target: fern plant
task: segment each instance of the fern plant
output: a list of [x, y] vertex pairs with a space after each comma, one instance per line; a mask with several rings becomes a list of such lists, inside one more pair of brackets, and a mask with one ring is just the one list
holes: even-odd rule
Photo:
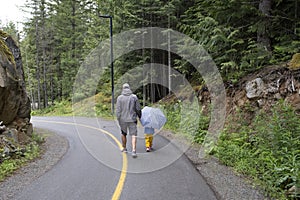
[[230, 128], [226, 129], [220, 138], [217, 149], [216, 154], [223, 163], [234, 167], [237, 171], [250, 177], [258, 183], [266, 192], [270, 197], [281, 199], [294, 199], [299, 198], [300, 194], [296, 192], [287, 195], [287, 191], [292, 188], [299, 188], [300, 172], [300, 124], [299, 118], [296, 114], [292, 107], [280, 101], [269, 113], [262, 111], [258, 113], [251, 125], [241, 123], [235, 128], [236, 132], [231, 132]]

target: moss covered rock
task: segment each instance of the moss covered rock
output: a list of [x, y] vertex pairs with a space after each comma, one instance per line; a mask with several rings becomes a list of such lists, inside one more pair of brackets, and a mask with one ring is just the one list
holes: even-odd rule
[[15, 41], [6, 33], [0, 30], [0, 119], [5, 125], [9, 125], [11, 123], [17, 118], [30, 118], [31, 107], [30, 106], [30, 102], [26, 92], [23, 68], [21, 55], [20, 50]]
[[300, 69], [300, 53], [297, 53], [293, 55], [292, 59], [288, 64], [288, 68], [291, 70], [295, 70]]
[[6, 57], [10, 63], [15, 64], [14, 56], [13, 55], [11, 51], [7, 45], [5, 41], [6, 39], [10, 37], [8, 34], [1, 30], [0, 31], [0, 53], [2, 57]]

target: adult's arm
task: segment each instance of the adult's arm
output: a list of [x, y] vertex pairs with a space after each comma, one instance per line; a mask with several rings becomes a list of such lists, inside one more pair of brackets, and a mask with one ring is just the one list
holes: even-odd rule
[[117, 98], [116, 109], [116, 115], [118, 122], [120, 120], [121, 116], [122, 109], [121, 108], [120, 97]]
[[136, 109], [137, 115], [140, 119], [142, 115], [140, 102], [139, 101], [137, 97], [136, 102], [135, 106], [136, 104]]

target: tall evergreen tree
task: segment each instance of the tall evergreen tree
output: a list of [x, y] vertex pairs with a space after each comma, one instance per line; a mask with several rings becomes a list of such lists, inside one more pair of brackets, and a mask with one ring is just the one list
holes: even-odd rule
[[[235, 81], [241, 75], [264, 65], [290, 59], [292, 53], [299, 52], [300, 42], [299, 0], [290, 0], [286, 1], [278, 0], [262, 0], [258, 1], [244, 0], [146, 0], [139, 1], [119, 0], [114, 1], [110, 0], [29, 0], [28, 4], [32, 11], [32, 17], [25, 26], [25, 37], [22, 42], [23, 49], [27, 49], [26, 54], [28, 67], [27, 76], [35, 79], [30, 79], [32, 99], [46, 108], [48, 100], [59, 100], [70, 97], [74, 78], [80, 65], [87, 55], [102, 41], [109, 38], [109, 20], [98, 17], [102, 15], [109, 15], [113, 17], [113, 33], [117, 34], [124, 31], [136, 28], [155, 26], [177, 30], [193, 38], [209, 52], [219, 68], [225, 79]], [[165, 51], [154, 49], [142, 49], [124, 55], [114, 62], [116, 79], [134, 67], [148, 63], [159, 63], [175, 67], [189, 79], [197, 82], [201, 77], [191, 65], [169, 51]], [[144, 94], [144, 99], [150, 98], [154, 101], [169, 93], [164, 87], [148, 84], [137, 92]], [[98, 92], [109, 79], [109, 69], [102, 78]], [[171, 41], [166, 39], [165, 45], [170, 47]]]

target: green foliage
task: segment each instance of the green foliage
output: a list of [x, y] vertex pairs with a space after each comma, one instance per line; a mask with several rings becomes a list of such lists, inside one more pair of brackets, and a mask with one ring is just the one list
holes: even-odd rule
[[300, 172], [300, 123], [299, 118], [291, 107], [280, 102], [273, 108], [271, 113], [266, 113], [262, 111], [258, 114], [251, 125], [241, 124], [235, 127], [236, 132], [232, 132], [230, 127], [224, 131], [219, 141], [216, 154], [219, 159], [226, 165], [234, 167], [237, 171], [250, 177], [259, 183], [261, 187], [265, 189], [268, 195], [274, 198], [285, 199], [292, 199], [300, 196], [298, 192], [285, 197], [287, 190], [294, 186], [299, 188]]
[[[109, 19], [99, 18], [99, 15], [109, 15], [113, 17], [113, 35], [133, 28], [150, 27], [163, 27], [178, 30], [194, 39], [207, 50], [217, 65], [224, 79], [235, 82], [244, 75], [265, 65], [289, 60], [293, 54], [300, 51], [299, 38], [299, 3], [295, 1], [273, 1], [270, 17], [266, 17], [262, 12], [259, 5], [261, 1], [239, 0], [198, 0], [194, 1], [172, 0], [166, 1], [158, 0], [128, 1], [94, 0], [84, 1], [72, 0], [58, 1], [50, 0], [36, 1], [30, 0], [27, 5], [32, 9], [32, 17], [25, 25], [25, 36], [21, 43], [22, 51], [26, 59], [25, 70], [28, 82], [27, 87], [32, 101], [41, 104], [40, 108], [48, 106], [47, 101], [52, 100], [60, 101], [65, 98], [70, 98], [72, 94], [72, 86], [78, 69], [89, 54], [101, 41], [109, 38]], [[150, 49], [134, 51], [115, 60], [115, 72], [116, 78], [121, 76], [134, 67], [148, 62], [168, 64], [168, 52]], [[201, 75], [184, 59], [171, 55], [171, 66], [177, 69], [191, 81], [201, 81]], [[271, 45], [271, 51], [266, 49], [258, 40], [258, 33], [265, 31]], [[104, 84], [109, 81], [110, 73], [104, 73], [99, 81]], [[75, 99], [79, 100], [91, 96], [86, 94], [76, 94]], [[132, 45], [127, 41], [122, 41], [126, 47]], [[183, 44], [180, 50], [184, 52], [186, 48]], [[87, 82], [87, 88], [94, 83]], [[150, 94], [148, 87], [146, 91]], [[14, 25], [10, 25], [12, 30]], [[99, 86], [98, 91], [102, 90]]]
[[14, 160], [5, 160], [4, 162], [0, 164], [0, 181], [4, 179], [8, 174], [10, 174], [17, 169], [18, 169], [19, 166], [23, 163], [22, 161]]
[[78, 116], [93, 117], [98, 116], [107, 118], [111, 118], [111, 98], [108, 97], [101, 92], [96, 95], [88, 98], [85, 98], [77, 102], [72, 102], [68, 100], [63, 100], [59, 102], [55, 102], [54, 104], [49, 106], [48, 108], [36, 110], [33, 110], [31, 114], [35, 116], [69, 116], [73, 115]]
[[55, 102], [54, 105], [49, 106], [48, 108], [36, 110], [32, 110], [31, 114], [35, 116], [43, 115], [44, 116], [68, 116], [72, 115], [72, 105], [71, 101], [67, 100], [63, 100], [59, 102]]
[[96, 104], [95, 106], [96, 116], [103, 117], [107, 118], [112, 117], [111, 106], [111, 98], [106, 97], [106, 95], [101, 92], [97, 94], [95, 98]]
[[105, 103], [101, 104], [96, 104], [96, 115], [100, 117], [106, 117], [104, 118], [111, 117], [111, 105], [108, 103], [105, 104]]
[[19, 39], [19, 34], [20, 34], [17, 29], [16, 24], [11, 21], [9, 22], [5, 25], [1, 27], [1, 20], [0, 23], [0, 29], [1, 29], [14, 39], [14, 42], [15, 40], [18, 45]]
[[[211, 119], [207, 116], [203, 115], [199, 110], [192, 110], [197, 108], [192, 106], [188, 108], [190, 109], [183, 108], [184, 104], [184, 103], [180, 101], [176, 101], [176, 102], [161, 105], [161, 109], [164, 110], [165, 116], [166, 114], [167, 121], [166, 125], [164, 127], [167, 129], [173, 130], [175, 134], [181, 134], [187, 138], [185, 139], [187, 139], [194, 143], [198, 143], [201, 144], [204, 140], [205, 136], [206, 136], [210, 120]], [[182, 112], [187, 110], [187, 113]], [[198, 127], [194, 125], [197, 124], [198, 122]], [[196, 115], [194, 114], [197, 113]]]
[[[244, 75], [263, 66], [289, 60], [293, 54], [299, 52], [299, 40], [300, 36], [299, 27], [300, 21], [298, 15], [297, 2], [288, 2], [279, 1], [273, 4], [271, 17], [266, 18], [259, 6], [260, 1], [255, 1], [233, 0], [229, 1], [225, 0], [197, 0], [195, 4], [187, 9], [182, 19], [178, 24], [179, 30], [196, 40], [199, 44], [203, 46], [212, 57], [219, 69], [225, 80], [235, 81]], [[262, 31], [271, 42], [272, 51], [266, 50], [265, 46], [259, 42], [258, 35]], [[177, 67], [182, 73], [190, 73], [189, 66], [184, 62], [180, 61]]]
[[162, 110], [163, 108], [165, 115], [166, 113], [167, 122], [164, 127], [168, 129], [173, 130], [175, 131], [179, 129], [180, 125], [181, 115], [180, 116], [181, 111], [181, 107], [179, 102], [177, 102], [173, 104], [169, 104], [163, 105]]
[[207, 133], [208, 133], [208, 129], [210, 120], [209, 116], [208, 116], [201, 114], [200, 113], [199, 125], [198, 129], [195, 135], [194, 136], [193, 140], [195, 143], [202, 144]]
[[4, 180], [4, 178], [8, 176], [18, 169], [24, 165], [29, 161], [34, 159], [38, 157], [41, 153], [40, 146], [44, 141], [44, 137], [35, 133], [33, 133], [32, 138], [32, 142], [28, 144], [24, 147], [18, 147], [14, 152], [14, 153], [9, 156], [4, 156], [3, 152], [2, 154], [3, 149], [0, 149], [1, 156], [0, 163], [0, 181]]

